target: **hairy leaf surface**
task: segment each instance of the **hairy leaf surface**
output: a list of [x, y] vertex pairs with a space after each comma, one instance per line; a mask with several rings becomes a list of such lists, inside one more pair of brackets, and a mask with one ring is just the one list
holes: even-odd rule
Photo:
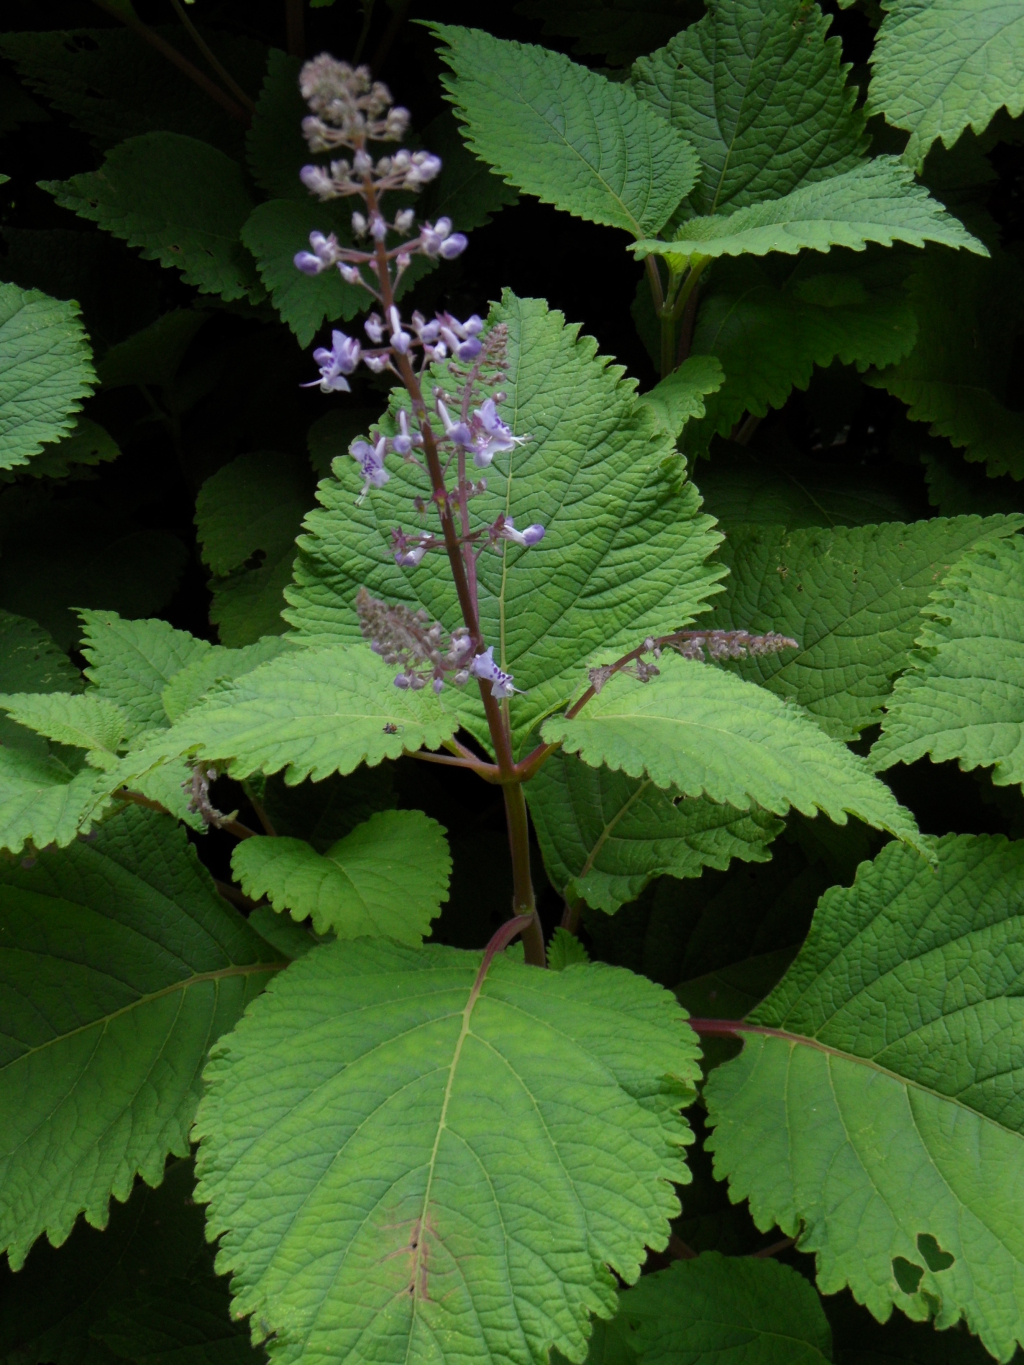
[[72, 431], [83, 399], [89, 396], [96, 382], [89, 343], [75, 302], [62, 302], [36, 290], [22, 290], [14, 284], [0, 284], [0, 470], [20, 468], [44, 451], [44, 444], [59, 441]]
[[867, 380], [908, 404], [908, 418], [931, 423], [931, 434], [946, 437], [954, 446], [964, 447], [966, 460], [984, 462], [990, 476], [1009, 474], [1019, 480], [1024, 478], [1024, 420], [1016, 394], [1020, 377], [1013, 359], [1022, 331], [1021, 317], [1024, 312], [1024, 271], [1013, 256], [998, 250], [991, 261], [980, 261], [963, 253], [925, 252], [908, 280], [908, 295], [919, 323], [916, 346], [896, 364]]
[[322, 946], [294, 963], [216, 1051], [205, 1074], [210, 1088], [200, 1111], [199, 1199], [209, 1202], [209, 1233], [222, 1236], [217, 1269], [233, 1271], [234, 1312], [253, 1313], [254, 1336], [266, 1338], [272, 1361], [434, 1362], [442, 1339], [447, 1356], [543, 1365], [551, 1344], [577, 1360], [585, 1354], [589, 1312], [610, 1316], [616, 1307], [613, 1270], [629, 1283], [638, 1277], [645, 1246], [664, 1247], [677, 1201], [669, 1183], [688, 1179], [679, 1145], [689, 1136], [677, 1108], [691, 1096], [697, 1052], [676, 1001], [652, 983], [600, 964], [547, 973], [497, 956], [487, 968], [479, 954], [431, 945], [421, 949], [367, 940]]
[[715, 666], [665, 654], [659, 662], [660, 676], [645, 684], [619, 674], [572, 720], [559, 716], [547, 719], [541, 732], [546, 742], [559, 742], [593, 768], [603, 764], [637, 778], [649, 776], [657, 786], [746, 809], [754, 803], [782, 816], [792, 806], [810, 817], [821, 811], [837, 824], [845, 824], [849, 814], [922, 848], [912, 815], [897, 803], [888, 788], [872, 777], [866, 762], [823, 733], [806, 712]]
[[920, 623], [919, 615], [952, 565], [981, 539], [1010, 535], [1024, 524], [1023, 518], [1011, 517], [962, 517], [864, 527], [786, 531], [781, 528], [739, 528], [729, 536], [720, 553], [731, 568], [724, 596], [717, 601], [710, 624], [723, 629], [775, 630], [798, 640], [800, 649], [734, 661], [728, 666], [739, 675], [805, 707], [828, 733], [847, 741], [877, 720], [895, 676], [907, 666]]
[[729, 1176], [732, 1198], [747, 1197], [759, 1228], [778, 1225], [817, 1257], [818, 1285], [827, 1294], [846, 1286], [882, 1321], [896, 1305], [913, 1318], [947, 1328], [962, 1316], [992, 1354], [1007, 1361], [1024, 1335], [1024, 1197], [1019, 1044], [1022, 1004], [1024, 846], [997, 837], [948, 836], [937, 843], [937, 867], [894, 843], [860, 868], [853, 888], [833, 888], [821, 899], [808, 940], [780, 985], [744, 1022], [744, 1053], [712, 1074], [705, 1091], [712, 1123], [716, 1173]]
[[116, 703], [94, 691], [86, 693], [23, 693], [0, 696], [0, 706], [14, 721], [59, 744], [87, 750], [87, 759], [99, 767], [108, 767], [115, 759], [116, 751], [124, 741], [129, 721], [128, 714]]
[[167, 1154], [188, 1155], [188, 1130], [198, 1097], [199, 1076], [210, 1042], [237, 1020], [244, 1006], [279, 963], [274, 953], [218, 895], [179, 828], [150, 812], [130, 810], [102, 829], [94, 844], [78, 843], [60, 853], [42, 853], [31, 869], [0, 865], [5, 1040], [0, 1067], [0, 1236], [15, 1269], [44, 1230], [56, 1246], [66, 1239], [80, 1211], [94, 1227], [106, 1226], [109, 1197], [127, 1200], [137, 1171], [151, 1184], [159, 1183]]
[[962, 769], [993, 766], [992, 779], [998, 786], [1024, 782], [1024, 547], [1024, 540], [1018, 537], [1004, 543], [982, 545], [957, 564], [923, 610], [924, 621], [916, 643], [922, 648], [910, 669], [897, 683], [871, 757], [878, 767], [911, 762], [927, 754], [937, 763], [957, 758]]
[[129, 139], [110, 151], [101, 171], [77, 175], [65, 182], [41, 182], [60, 205], [93, 222], [140, 250], [143, 258], [180, 269], [184, 282], [229, 301], [246, 298], [256, 301], [263, 295], [251, 260], [238, 235], [253, 207], [240, 165], [217, 149], [196, 139], [169, 132], [156, 132]]
[[668, 1269], [643, 1277], [636, 1286], [620, 1295], [620, 1310], [614, 1326], [643, 1365], [750, 1365], [824, 1365], [831, 1360], [831, 1332], [817, 1292], [798, 1272], [769, 1258], [727, 1257], [710, 1250], [693, 1259], [675, 1261]]
[[704, 417], [706, 409], [705, 400], [708, 395], [716, 392], [722, 385], [724, 377], [720, 363], [714, 355], [692, 355], [640, 398], [641, 403], [650, 407], [667, 431], [676, 438], [691, 419]]
[[695, 146], [704, 169], [700, 181], [688, 199], [692, 213], [707, 214], [778, 198], [799, 186], [855, 168], [865, 151], [864, 115], [856, 106], [856, 88], [847, 84], [839, 39], [826, 39], [829, 23], [816, 4], [795, 0], [725, 0], [649, 57], [639, 58], [633, 70], [635, 91]]
[[117, 774], [124, 782], [168, 758], [188, 753], [211, 760], [230, 761], [230, 774], [240, 778], [257, 771], [272, 773], [285, 769], [285, 780], [292, 786], [311, 776], [316, 781], [334, 772], [349, 773], [364, 762], [371, 766], [422, 746], [437, 748], [454, 733], [458, 721], [431, 692], [404, 692], [393, 687], [393, 675], [365, 645], [293, 649], [210, 694], [166, 732], [155, 735], [140, 751], [127, 757]]
[[666, 874], [679, 878], [698, 876], [705, 865], [725, 869], [733, 857], [764, 862], [770, 857], [767, 846], [783, 828], [775, 817], [758, 809], [740, 810], [705, 799], [688, 799], [671, 790], [662, 790], [648, 777], [632, 777], [605, 767], [591, 768], [570, 753], [553, 754], [525, 789], [548, 877], [559, 892], [610, 913], [638, 897], [652, 878]]
[[[619, 369], [597, 355], [595, 345], [539, 300], [521, 300], [507, 291], [491, 320], [509, 327], [509, 374], [504, 414], [516, 433], [533, 437], [509, 456], [498, 455], [487, 472], [488, 490], [472, 504], [483, 525], [505, 512], [521, 526], [537, 521], [546, 526], [545, 540], [526, 552], [505, 542], [504, 553], [483, 552], [477, 564], [483, 637], [526, 693], [509, 704], [517, 743], [553, 707], [569, 699], [594, 648], [632, 647], [650, 633], [666, 631], [691, 619], [714, 590], [721, 568], [705, 563], [718, 538], [699, 511], [699, 498], [675, 453], [673, 440]], [[411, 497], [427, 491], [413, 466], [392, 462], [390, 483], [355, 507], [361, 481], [353, 461], [343, 463], [336, 480], [319, 485], [322, 507], [307, 518], [286, 618], [308, 639], [362, 640], [352, 603], [361, 585], [380, 598], [423, 609], [450, 629], [462, 623], [454, 589], [436, 554], [412, 571], [396, 567], [389, 536], [394, 525], [409, 525]], [[468, 690], [447, 689], [467, 726], [486, 744], [488, 735], [479, 699]]]
[[167, 720], [175, 722], [209, 692], [217, 686], [241, 677], [288, 650], [288, 645], [278, 636], [267, 636], [250, 645], [237, 648], [212, 646], [175, 674], [162, 690], [161, 701]]
[[88, 832], [92, 818], [100, 813], [109, 784], [104, 774], [88, 766], [78, 769], [45, 752], [34, 752], [8, 745], [6, 739], [0, 746], [0, 846], [17, 855], [28, 842], [41, 849], [52, 843], [62, 848], [72, 842], [79, 832]]
[[117, 704], [130, 719], [124, 736], [129, 739], [144, 730], [165, 725], [167, 720], [161, 696], [170, 679], [212, 650], [210, 644], [159, 619], [124, 620], [116, 612], [82, 611], [81, 616], [84, 627], [82, 651], [89, 663], [85, 673], [101, 696]]
[[452, 866], [444, 829], [420, 811], [390, 810], [376, 813], [321, 855], [302, 839], [259, 836], [242, 841], [232, 853], [232, 869], [247, 896], [258, 899], [266, 895], [276, 910], [288, 910], [297, 922], [311, 916], [315, 932], [345, 938], [383, 936], [416, 946], [422, 941], [446, 896]]
[[466, 129], [469, 148], [520, 190], [585, 219], [623, 229], [638, 238], [657, 233], [693, 185], [700, 168], [692, 146], [626, 85], [615, 83], [549, 49], [495, 38], [479, 30], [432, 23], [431, 29], [446, 45], [440, 53], [454, 74], [442, 77], [447, 93]]
[[805, 248], [825, 252], [835, 245], [860, 250], [866, 243], [877, 242], [889, 247], [898, 240], [921, 248], [928, 240], [986, 255], [988, 250], [914, 180], [913, 172], [895, 156], [879, 156], [864, 164], [823, 181], [804, 184], [780, 198], [743, 207], [730, 213], [687, 219], [671, 241], [640, 240], [635, 247], [639, 255], [658, 254], [681, 258], [780, 252], [793, 255]]
[[911, 133], [904, 155], [919, 171], [932, 144], [937, 138], [950, 148], [969, 125], [979, 135], [1003, 104], [1014, 118], [1024, 112], [1024, 81], [1020, 78], [1024, 57], [1024, 12], [1015, 0], [889, 0], [883, 7], [888, 11], [878, 33], [872, 57], [873, 74], [868, 101], [869, 113], [884, 113], [888, 122]]

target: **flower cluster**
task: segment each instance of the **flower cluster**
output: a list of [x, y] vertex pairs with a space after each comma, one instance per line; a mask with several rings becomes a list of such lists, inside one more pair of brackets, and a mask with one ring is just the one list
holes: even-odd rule
[[[678, 632], [682, 638], [677, 642], [673, 641], [670, 646], [683, 656], [703, 663], [708, 658], [716, 662], [723, 660], [777, 653], [785, 649], [800, 647], [796, 640], [773, 631], [758, 636], [743, 629], [733, 631], [713, 630]], [[658, 648], [652, 646], [657, 657]]]
[[440, 692], [449, 673], [455, 683], [466, 683], [474, 670], [475, 660], [471, 661], [473, 642], [466, 627], [456, 628], [445, 642], [445, 633], [439, 622], [430, 623], [427, 613], [422, 609], [415, 612], [401, 604], [389, 605], [360, 588], [355, 603], [362, 633], [372, 649], [390, 666], [398, 665], [401, 670], [393, 680], [400, 689], [420, 690], [430, 681], [435, 692]]

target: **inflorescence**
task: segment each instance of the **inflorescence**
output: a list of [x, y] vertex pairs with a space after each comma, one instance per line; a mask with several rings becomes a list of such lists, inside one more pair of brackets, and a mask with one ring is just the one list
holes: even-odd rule
[[[313, 351], [321, 376], [309, 383], [326, 393], [350, 391], [349, 378], [362, 363], [373, 373], [393, 372], [406, 387], [412, 403], [394, 408], [392, 430], [375, 429], [349, 446], [364, 481], [357, 502], [390, 481], [389, 456], [420, 468], [426, 477], [424, 495], [413, 498], [414, 511], [421, 517], [432, 503], [450, 527], [444, 534], [395, 528], [391, 534], [393, 559], [403, 568], [415, 568], [432, 549], [451, 547], [454, 535], [475, 600], [478, 554], [510, 542], [526, 551], [544, 539], [545, 527], [537, 522], [519, 530], [512, 517], [500, 513], [490, 525], [472, 525], [469, 503], [487, 490], [486, 477], [469, 477], [470, 471], [486, 470], [497, 455], [511, 454], [530, 437], [515, 435], [500, 414], [508, 335], [501, 324], [487, 329], [477, 314], [462, 321], [447, 311], [428, 319], [418, 311], [405, 320], [395, 302], [395, 291], [414, 254], [451, 261], [468, 245], [446, 217], [417, 224], [415, 210], [405, 207], [389, 221], [380, 204], [388, 191], [418, 191], [439, 173], [442, 161], [430, 152], [404, 150], [375, 158], [367, 144], [400, 141], [408, 131], [409, 111], [393, 105], [389, 90], [364, 67], [354, 68], [323, 53], [303, 66], [299, 85], [312, 113], [302, 123], [311, 152], [344, 153], [325, 166], [311, 163], [300, 172], [303, 183], [322, 202], [351, 196], [363, 202], [351, 217], [352, 245], [340, 243], [337, 234], [310, 233], [309, 249], [295, 255], [295, 267], [312, 276], [336, 267], [345, 282], [365, 289], [379, 305], [364, 322], [365, 339], [335, 329], [331, 346]], [[401, 606], [390, 607], [362, 593], [357, 607], [366, 637], [386, 662], [400, 666], [395, 686], [416, 689], [429, 683], [439, 692], [446, 680], [464, 684], [472, 676], [491, 683], [492, 696], [503, 699], [515, 691], [512, 678], [493, 662], [493, 651], [462, 627], [445, 642], [441, 626]], [[442, 486], [427, 465], [436, 454]]]

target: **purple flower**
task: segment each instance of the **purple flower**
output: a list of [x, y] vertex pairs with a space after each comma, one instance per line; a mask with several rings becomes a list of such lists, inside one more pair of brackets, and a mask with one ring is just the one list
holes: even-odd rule
[[304, 186], [311, 192], [321, 197], [329, 196], [333, 191], [333, 185], [330, 174], [322, 167], [310, 164], [303, 167], [299, 173], [299, 177]]
[[491, 682], [492, 696], [499, 700], [509, 697], [519, 690], [514, 687], [512, 675], [501, 670], [493, 660], [493, 647], [489, 647], [486, 651], [475, 656], [469, 668], [471, 674], [481, 680]]
[[512, 517], [506, 517], [498, 534], [499, 538], [509, 540], [523, 547], [528, 548], [538, 543], [544, 538], [545, 532], [544, 526], [540, 524], [532, 524], [520, 532], [515, 529]]
[[513, 436], [510, 428], [497, 414], [496, 403], [489, 397], [474, 413], [472, 418], [474, 463], [479, 467], [489, 466], [496, 454], [513, 450], [516, 445], [524, 443], [527, 438]]
[[434, 225], [426, 221], [422, 226], [420, 239], [422, 252], [431, 257], [441, 256], [445, 259], [452, 259], [461, 253], [467, 245], [467, 238], [461, 233], [452, 233], [451, 219], [442, 216]]
[[391, 439], [391, 445], [395, 453], [403, 457], [408, 456], [414, 445], [422, 445], [424, 438], [417, 432], [410, 432], [408, 414], [403, 408], [398, 414], [399, 434]]
[[453, 260], [464, 251], [468, 244], [468, 238], [462, 233], [453, 233], [446, 238], [439, 248], [439, 253], [444, 260]]
[[295, 266], [305, 274], [315, 276], [337, 263], [339, 258], [339, 246], [335, 236], [326, 237], [318, 231], [312, 231], [309, 237], [311, 251], [298, 252], [293, 259]]
[[378, 345], [382, 342], [384, 333], [384, 325], [382, 320], [378, 314], [374, 313], [368, 317], [364, 323], [364, 328], [369, 338], [374, 345]]
[[412, 336], [403, 330], [400, 315], [396, 306], [392, 305], [388, 314], [391, 327], [390, 345], [402, 355], [407, 354], [412, 344]]
[[334, 391], [350, 391], [350, 386], [344, 376], [352, 373], [358, 365], [361, 357], [361, 346], [357, 338], [352, 338], [335, 329], [332, 334], [332, 349], [319, 348], [313, 352], [313, 358], [320, 367], [321, 377], [319, 381], [311, 381], [302, 387], [311, 387], [318, 383], [322, 391], [326, 393]]
[[364, 484], [356, 503], [362, 503], [370, 487], [381, 488], [389, 481], [390, 476], [384, 465], [387, 446], [386, 440], [382, 437], [373, 445], [366, 441], [359, 439], [351, 444], [349, 452], [359, 465], [364, 478]]
[[450, 314], [443, 314], [438, 319], [440, 334], [452, 354], [461, 360], [472, 360], [481, 352], [482, 344], [478, 338], [484, 324], [478, 315], [474, 315], [463, 324]]

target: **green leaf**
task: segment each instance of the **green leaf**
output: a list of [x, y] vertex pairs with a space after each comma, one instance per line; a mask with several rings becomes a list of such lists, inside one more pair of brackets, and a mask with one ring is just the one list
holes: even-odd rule
[[581, 942], [573, 933], [561, 926], [557, 926], [547, 946], [547, 965], [550, 970], [561, 971], [572, 965], [590, 963], [589, 955]]
[[85, 694], [50, 693], [25, 693], [0, 696], [0, 707], [17, 722], [58, 743], [88, 750], [88, 759], [105, 768], [124, 740], [129, 718], [125, 711], [112, 701], [91, 691]]
[[118, 705], [129, 719], [125, 737], [130, 739], [140, 732], [167, 724], [161, 693], [170, 679], [212, 650], [209, 643], [158, 619], [125, 621], [116, 612], [82, 611], [80, 615], [84, 625], [82, 652], [87, 660], [86, 675], [102, 697]]
[[[477, 564], [483, 638], [526, 694], [511, 701], [510, 714], [516, 741], [526, 738], [538, 719], [569, 698], [595, 648], [631, 648], [650, 633], [661, 633], [692, 619], [714, 589], [721, 569], [706, 562], [717, 540], [676, 455], [673, 441], [618, 368], [596, 354], [596, 345], [538, 300], [520, 300], [507, 291], [491, 320], [508, 326], [509, 373], [505, 411], [518, 433], [533, 439], [510, 456], [498, 455], [488, 471], [488, 490], [472, 504], [483, 525], [505, 512], [523, 526], [535, 521], [546, 525], [545, 540], [527, 552], [507, 545], [503, 553], [483, 552]], [[410, 497], [427, 491], [414, 465], [392, 465], [390, 483], [355, 506], [361, 480], [352, 460], [344, 462], [341, 479], [321, 484], [317, 495], [324, 508], [308, 516], [286, 618], [306, 639], [362, 640], [352, 603], [361, 584], [377, 597], [423, 609], [450, 629], [462, 623], [451, 579], [432, 556], [412, 572], [396, 566], [389, 537], [393, 526], [408, 525]], [[451, 688], [461, 719], [485, 745], [490, 741], [478, 697]]]
[[592, 768], [568, 753], [555, 753], [525, 788], [548, 878], [560, 893], [611, 913], [639, 896], [652, 878], [665, 875], [681, 878], [698, 876], [705, 865], [725, 869], [733, 857], [764, 862], [770, 857], [767, 846], [781, 830], [781, 822], [759, 809], [741, 810], [704, 799], [688, 800], [672, 790], [663, 791], [648, 777], [632, 777], [606, 767]]
[[922, 650], [907, 673], [896, 684], [872, 758], [878, 768], [912, 762], [927, 754], [935, 763], [958, 759], [962, 770], [993, 766], [992, 779], [996, 785], [1024, 784], [1021, 738], [1024, 721], [1024, 680], [1020, 671], [1024, 655], [1024, 540], [1016, 537], [1006, 543], [981, 545], [957, 564], [923, 610], [924, 619], [916, 642]]
[[33, 1241], [45, 1231], [56, 1246], [66, 1239], [79, 1212], [95, 1227], [106, 1226], [109, 1197], [127, 1200], [137, 1171], [152, 1185], [161, 1179], [167, 1154], [188, 1155], [188, 1131], [198, 1096], [199, 1076], [210, 1041], [235, 1023], [246, 1003], [280, 964], [274, 953], [217, 894], [180, 828], [153, 813], [130, 809], [102, 829], [95, 842], [41, 855], [31, 870], [0, 865], [7, 1034], [0, 1074], [2, 1129], [0, 1168], [0, 1238], [15, 1269], [21, 1266]]
[[278, 636], [263, 637], [252, 645], [231, 649], [220, 646], [212, 646], [175, 674], [163, 689], [161, 695], [162, 707], [168, 721], [175, 722], [217, 685], [239, 678], [287, 650], [287, 643]]
[[817, 1292], [798, 1272], [769, 1258], [740, 1257], [729, 1258], [711, 1250], [693, 1259], [675, 1261], [668, 1269], [643, 1277], [633, 1288], [621, 1294], [616, 1328], [639, 1358], [640, 1365], [785, 1365], [824, 1365], [831, 1360], [831, 1332]]
[[142, 258], [180, 269], [184, 282], [228, 301], [247, 298], [257, 302], [262, 294], [252, 261], [238, 236], [253, 207], [240, 165], [217, 149], [196, 139], [169, 132], [155, 132], [126, 140], [109, 153], [100, 172], [80, 174], [65, 182], [39, 182], [61, 205], [141, 250]]
[[7, 1365], [104, 1365], [112, 1359], [90, 1336], [90, 1330], [111, 1305], [130, 1299], [136, 1286], [156, 1285], [176, 1274], [183, 1274], [208, 1255], [203, 1236], [203, 1212], [191, 1199], [194, 1181], [191, 1160], [171, 1161], [157, 1189], [137, 1181], [126, 1204], [113, 1204], [108, 1225], [102, 1233], [80, 1220], [60, 1250], [43, 1240], [34, 1245], [23, 1268], [16, 1274], [5, 1265], [0, 1270], [0, 1359]]
[[79, 466], [92, 466], [117, 460], [121, 452], [118, 444], [104, 428], [87, 418], [79, 417], [70, 433], [55, 444], [47, 445], [30, 460], [27, 467], [18, 466], [12, 472], [0, 473], [0, 482], [8, 482], [21, 475], [28, 475], [34, 478], [64, 478], [74, 469], [76, 475], [80, 474]]
[[898, 805], [888, 788], [872, 777], [865, 761], [823, 733], [807, 714], [764, 689], [745, 682], [714, 666], [667, 654], [658, 662], [662, 674], [647, 685], [619, 674], [573, 719], [550, 717], [541, 730], [546, 743], [561, 742], [593, 768], [603, 764], [634, 777], [649, 776], [658, 787], [675, 788], [685, 796], [702, 796], [743, 810], [755, 803], [781, 816], [792, 806], [810, 817], [821, 811], [837, 824], [845, 824], [848, 813], [921, 849], [925, 847], [909, 812]]
[[442, 78], [447, 94], [466, 129], [469, 148], [520, 190], [587, 220], [623, 229], [638, 239], [658, 231], [692, 187], [700, 168], [692, 147], [625, 85], [616, 83], [545, 48], [495, 38], [481, 31], [434, 23], [428, 26], [446, 45], [440, 54], [454, 74]]
[[297, 922], [311, 916], [315, 932], [345, 939], [381, 935], [418, 947], [446, 897], [452, 865], [443, 827], [419, 811], [388, 811], [376, 814], [322, 854], [300, 839], [257, 837], [240, 842], [232, 856], [232, 869], [245, 894], [256, 900], [266, 895], [276, 911], [288, 910]]
[[720, 553], [732, 570], [708, 624], [716, 628], [780, 632], [798, 640], [800, 649], [730, 662], [729, 669], [808, 709], [827, 733], [846, 741], [878, 721], [894, 677], [907, 666], [920, 623], [919, 614], [953, 564], [982, 539], [1011, 535], [1024, 524], [1024, 517], [1009, 516], [988, 518], [966, 517], [849, 528], [786, 531], [781, 528], [743, 528], [729, 536]]
[[926, 252], [909, 279], [909, 296], [918, 320], [917, 344], [907, 357], [867, 382], [885, 389], [909, 406], [907, 415], [913, 420], [930, 422], [932, 435], [947, 437], [956, 446], [965, 448], [965, 459], [985, 463], [990, 477], [1008, 473], [1018, 480], [1024, 478], [1024, 419], [1017, 405], [1018, 372], [1012, 360], [1019, 337], [1024, 306], [1024, 270], [1013, 256], [997, 250], [992, 260], [983, 262], [961, 254]]
[[[71, 126], [89, 134], [95, 145], [105, 148], [137, 135], [162, 129], [210, 142], [232, 155], [241, 154], [242, 126], [161, 53], [125, 27], [6, 33], [0, 39], [0, 51], [12, 60], [34, 90], [70, 117]], [[205, 40], [242, 86], [255, 95], [266, 60], [266, 47], [255, 39], [204, 30]], [[192, 57], [179, 24], [155, 26], [158, 34]]]
[[354, 648], [336, 647], [292, 649], [209, 696], [167, 732], [154, 737], [142, 751], [125, 759], [123, 781], [166, 758], [190, 752], [209, 760], [230, 760], [229, 773], [241, 779], [257, 771], [272, 773], [285, 769], [286, 781], [292, 786], [310, 775], [317, 781], [334, 772], [349, 773], [362, 763], [376, 764], [422, 746], [435, 748], [452, 736], [458, 722], [431, 692], [403, 692], [393, 687], [393, 673], [363, 644]]
[[308, 200], [309, 195], [299, 178], [299, 170], [309, 160], [310, 154], [300, 125], [309, 112], [299, 90], [300, 59], [272, 47], [267, 54], [267, 68], [246, 137], [246, 160], [255, 183], [273, 199]]
[[69, 692], [82, 689], [81, 676], [49, 635], [34, 622], [0, 610], [0, 693], [25, 692]]
[[308, 246], [310, 231], [333, 232], [343, 243], [351, 240], [348, 228], [351, 211], [343, 212], [334, 204], [320, 204], [304, 192], [303, 200], [274, 199], [258, 205], [241, 227], [241, 240], [255, 258], [261, 280], [282, 320], [290, 327], [301, 347], [307, 347], [324, 322], [350, 319], [366, 309], [370, 297], [359, 286], [346, 284], [336, 269], [328, 270], [317, 276], [308, 276], [294, 266], [294, 255]]
[[895, 843], [860, 869], [852, 889], [834, 887], [821, 899], [808, 940], [778, 988], [744, 1023], [744, 1053], [712, 1074], [704, 1091], [712, 1123], [716, 1173], [729, 1175], [731, 1199], [749, 1198], [754, 1220], [764, 1230], [776, 1222], [804, 1251], [816, 1253], [818, 1285], [827, 1294], [846, 1286], [882, 1321], [895, 1304], [913, 1318], [948, 1328], [962, 1316], [992, 1354], [1007, 1361], [1023, 1336], [1024, 1212], [1020, 1182], [1008, 1175], [1020, 1168], [1024, 1119], [1016, 1080], [1022, 997], [1020, 888], [1024, 867], [1024, 846], [997, 837], [947, 836], [937, 844], [938, 864], [932, 867]]
[[231, 1319], [228, 1286], [221, 1284], [197, 1284], [179, 1277], [156, 1288], [140, 1285], [132, 1295], [113, 1303], [104, 1317], [93, 1328], [92, 1335], [117, 1357], [142, 1365], [242, 1365], [246, 1362], [262, 1362], [264, 1355], [251, 1345], [248, 1324]]
[[543, 1364], [552, 1345], [575, 1360], [583, 1357], [591, 1312], [610, 1317], [616, 1305], [613, 1272], [629, 1283], [638, 1277], [646, 1246], [663, 1248], [678, 1204], [669, 1182], [688, 1180], [680, 1148], [690, 1135], [677, 1109], [691, 1097], [697, 1051], [676, 1002], [653, 983], [601, 965], [580, 965], [555, 973], [438, 945], [415, 948], [366, 939], [323, 946], [296, 961], [213, 1054], [196, 1130], [201, 1140], [197, 1198], [209, 1202], [208, 1234], [222, 1237], [217, 1269], [233, 1272], [234, 1313], [253, 1313], [254, 1336], [267, 1339], [271, 1359], [324, 1358], [415, 1365], [444, 1355]]
[[20, 853], [27, 842], [41, 849], [51, 844], [62, 847], [72, 842], [80, 832], [87, 833], [107, 802], [103, 799], [110, 785], [106, 774], [88, 766], [76, 771], [54, 756], [32, 752], [20, 747], [9, 747], [5, 739], [0, 746], [0, 846], [15, 854]]
[[693, 337], [693, 356], [718, 357], [726, 379], [707, 404], [708, 418], [686, 431], [686, 450], [706, 448], [714, 431], [726, 436], [746, 410], [759, 417], [784, 404], [794, 387], [806, 390], [816, 366], [827, 367], [836, 360], [864, 371], [870, 366], [888, 366], [903, 359], [913, 348], [918, 332], [915, 314], [903, 285], [904, 266], [879, 249], [856, 254], [837, 250], [826, 255], [803, 256], [795, 263], [744, 258], [719, 260], [701, 302]]
[[89, 396], [95, 384], [90, 348], [75, 302], [61, 302], [35, 290], [25, 291], [12, 284], [0, 284], [0, 469], [7, 470], [25, 465], [43, 450], [45, 444], [59, 441], [72, 430], [83, 399]]
[[882, 6], [888, 12], [878, 32], [872, 57], [873, 76], [869, 91], [868, 113], [883, 113], [888, 122], [911, 133], [904, 157], [919, 170], [936, 138], [950, 148], [968, 126], [979, 135], [1003, 105], [1014, 119], [1024, 111], [1024, 82], [1020, 76], [1024, 59], [1024, 12], [1017, 0], [1001, 3], [990, 0], [889, 0]]
[[673, 437], [677, 438], [688, 421], [705, 416], [705, 397], [721, 388], [724, 377], [720, 363], [714, 355], [692, 355], [677, 368], [664, 378], [651, 390], [641, 396], [640, 402], [653, 410], [660, 422]]
[[211, 315], [201, 310], [180, 308], [164, 314], [149, 325], [108, 349], [98, 367], [99, 376], [105, 391], [127, 385], [154, 385], [165, 388], [171, 385], [191, 342]]
[[717, 442], [710, 461], [699, 465], [696, 472], [705, 507], [726, 530], [745, 525], [786, 526], [789, 530], [818, 526], [867, 525], [912, 518], [916, 505], [902, 499], [891, 489], [891, 481], [861, 466], [823, 464], [803, 455], [787, 442], [763, 443], [759, 440], [755, 449], [735, 443]]
[[677, 34], [665, 47], [637, 61], [632, 77], [635, 91], [695, 146], [703, 166], [702, 178], [688, 200], [693, 213], [708, 214], [778, 198], [799, 187], [855, 168], [861, 160], [867, 144], [855, 86], [847, 85], [839, 38], [826, 39], [831, 20], [805, 0], [724, 0], [697, 23]]
[[682, 258], [779, 252], [792, 255], [806, 248], [826, 253], [834, 245], [860, 250], [870, 241], [889, 246], [898, 240], [921, 248], [928, 240], [986, 255], [989, 251], [915, 181], [912, 170], [894, 156], [880, 156], [856, 168], [825, 180], [804, 184], [779, 199], [756, 203], [729, 213], [688, 219], [672, 241], [640, 240], [635, 247], [638, 255], [659, 254]]
[[[204, 560], [214, 574], [211, 619], [219, 625], [222, 642], [233, 647], [253, 643], [263, 635], [279, 634], [287, 628], [281, 617], [283, 588], [291, 581], [296, 541], [304, 515], [313, 500], [312, 480], [307, 462], [294, 456], [272, 452], [260, 452], [238, 456], [203, 483], [196, 502], [196, 525]], [[259, 562], [248, 567], [255, 556]]]

